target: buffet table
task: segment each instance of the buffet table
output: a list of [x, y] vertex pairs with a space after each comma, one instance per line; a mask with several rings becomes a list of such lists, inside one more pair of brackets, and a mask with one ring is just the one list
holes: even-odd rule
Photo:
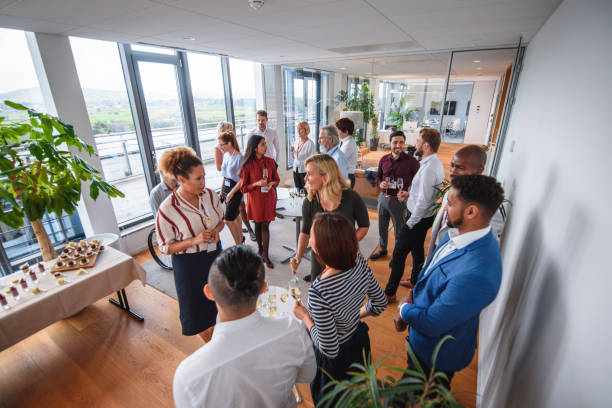
[[[0, 288], [8, 303], [7, 308], [0, 307], [0, 351], [5, 349], [55, 322], [74, 315], [90, 304], [116, 291], [120, 300], [110, 299], [112, 303], [129, 313], [140, 321], [142, 318], [130, 310], [124, 287], [137, 278], [145, 286], [146, 274], [143, 268], [130, 256], [108, 246], [99, 255], [93, 267], [85, 269], [86, 273], [79, 275], [76, 270], [61, 273], [65, 284], [59, 285], [56, 278], [48, 271], [53, 261], [46, 264], [46, 273], [40, 273], [36, 265], [31, 265], [37, 276], [37, 280], [33, 282], [29, 274], [18, 272], [0, 279]], [[5, 292], [13, 285], [19, 292], [20, 300]], [[25, 278], [29, 290], [25, 291], [19, 283], [15, 284], [14, 280]], [[39, 287], [40, 293], [31, 293], [33, 287]]]

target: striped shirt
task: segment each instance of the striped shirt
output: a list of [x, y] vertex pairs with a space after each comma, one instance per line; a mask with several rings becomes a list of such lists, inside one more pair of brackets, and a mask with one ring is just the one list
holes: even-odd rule
[[369, 299], [365, 306], [369, 314], [376, 316], [383, 312], [387, 305], [387, 300], [366, 261], [359, 253], [357, 263], [354, 268], [322, 279], [318, 276], [309, 289], [308, 309], [315, 324], [311, 329], [310, 334], [314, 343], [323, 354], [330, 358], [336, 358], [338, 354], [340, 345], [348, 340], [357, 328], [360, 321], [359, 313], [367, 295]]
[[[173, 242], [182, 241], [196, 236], [202, 231], [206, 229], [212, 229], [220, 222], [224, 220], [225, 205], [221, 203], [217, 194], [209, 189], [205, 188], [203, 193], [199, 197], [199, 208], [195, 208], [192, 204], [182, 197], [178, 191], [174, 192], [163, 201], [159, 208], [156, 219], [156, 224], [158, 240], [158, 245], [163, 254], [167, 254], [170, 246]], [[207, 250], [207, 244], [199, 244], [188, 248], [180, 253], [195, 253]]]

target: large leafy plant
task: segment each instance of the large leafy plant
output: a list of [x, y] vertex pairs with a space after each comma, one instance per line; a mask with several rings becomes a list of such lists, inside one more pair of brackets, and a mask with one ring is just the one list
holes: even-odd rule
[[0, 116], [0, 221], [11, 228], [16, 229], [24, 225], [25, 217], [30, 220], [45, 260], [53, 259], [56, 254], [44, 228], [41, 220], [45, 212], [53, 212], [60, 218], [64, 213], [73, 215], [81, 195], [81, 182], [90, 181], [89, 194], [95, 201], [102, 190], [109, 197], [124, 197], [123, 193], [113, 186], [103, 181], [101, 173], [68, 149], [87, 152], [91, 156], [95, 154], [93, 147], [80, 140], [72, 126], [53, 116], [41, 113], [14, 102], [4, 101], [5, 105], [17, 110], [26, 111], [29, 120], [21, 122], [4, 122], [5, 118]]
[[416, 370], [396, 367], [383, 367], [403, 374], [397, 382], [391, 375], [378, 379], [378, 372], [387, 356], [373, 364], [368, 364], [364, 355], [364, 365], [353, 364], [355, 371], [349, 373], [353, 376], [350, 380], [335, 381], [326, 385], [326, 393], [319, 403], [318, 407], [333, 407], [337, 408], [352, 407], [370, 407], [374, 408], [395, 407], [417, 407], [421, 408], [434, 407], [461, 407], [451, 392], [436, 381], [442, 380], [449, 381], [445, 373], [435, 370], [435, 365], [438, 353], [443, 343], [453, 336], [447, 335], [437, 344], [432, 357], [433, 365], [430, 372], [426, 372], [420, 364], [409, 343], [406, 341], [406, 347]]
[[[363, 115], [364, 124], [370, 123], [376, 116], [376, 121], [378, 121], [375, 103], [375, 95], [370, 90], [369, 83], [364, 82], [355, 87], [353, 92], [348, 92], [341, 90], [335, 98], [335, 105], [345, 104], [344, 105], [343, 111], [361, 111]], [[359, 138], [358, 142], [363, 142], [366, 133], [364, 128], [364, 135], [359, 134]]]

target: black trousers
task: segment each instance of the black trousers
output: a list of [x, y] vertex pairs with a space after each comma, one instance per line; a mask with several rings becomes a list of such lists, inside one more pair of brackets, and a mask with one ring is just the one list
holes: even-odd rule
[[293, 178], [295, 187], [299, 189], [304, 189], [305, 187], [305, 177], [306, 173], [300, 173], [296, 171], [293, 171]]
[[[316, 405], [329, 389], [323, 390], [326, 385], [333, 381], [328, 376], [329, 373], [335, 380], [341, 381], [353, 377], [346, 371], [354, 371], [350, 368], [353, 363], [364, 364], [363, 357], [363, 352], [368, 357], [371, 351], [369, 335], [368, 334], [369, 328], [366, 323], [360, 322], [357, 328], [351, 337], [345, 342], [340, 345], [338, 356], [334, 359], [329, 358], [319, 351], [317, 347], [313, 345], [317, 364], [317, 372], [310, 386], [313, 403]], [[342, 394], [339, 394], [335, 400], [337, 401]]]
[[[402, 227], [398, 240], [395, 245], [391, 262], [391, 273], [387, 284], [385, 290], [386, 295], [391, 296], [395, 295], [404, 271], [406, 258], [409, 252], [412, 254], [413, 262], [411, 278], [411, 282], [415, 284], [425, 259], [424, 248], [424, 242], [428, 229], [432, 226], [435, 216], [421, 219], [411, 230], [405, 223]], [[410, 216], [411, 215], [407, 215], [407, 220]]]
[[[454, 372], [440, 370], [436, 370], [443, 372], [448, 377], [448, 381], [438, 378], [434, 381], [438, 384], [441, 385], [450, 391], [451, 382], [454, 375]], [[428, 365], [415, 353], [418, 361], [424, 371], [424, 373], [428, 378], [432, 367]], [[407, 369], [418, 371], [415, 365], [410, 357], [409, 353], [407, 352]], [[411, 377], [404, 373], [403, 377]], [[405, 338], [409, 341], [409, 337]]]
[[355, 174], [349, 174], [348, 177], [350, 181], [350, 185], [351, 189], [353, 189], [355, 184]]

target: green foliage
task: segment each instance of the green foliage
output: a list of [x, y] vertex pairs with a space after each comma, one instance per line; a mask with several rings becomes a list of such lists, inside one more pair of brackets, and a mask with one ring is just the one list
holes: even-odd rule
[[335, 105], [337, 106], [344, 102], [345, 106], [343, 110], [356, 111], [361, 111], [363, 115], [364, 124], [370, 123], [376, 115], [375, 98], [374, 93], [370, 91], [369, 83], [364, 82], [355, 88], [355, 92], [351, 93], [341, 90], [335, 98]]
[[[447, 335], [437, 345], [432, 356], [433, 366], [429, 373], [424, 371], [408, 342], [406, 342], [406, 347], [416, 370], [396, 367], [380, 367], [388, 355], [373, 364], [369, 363], [364, 354], [364, 365], [358, 364], [353, 364], [354, 371], [349, 373], [353, 376], [350, 380], [335, 381], [327, 385], [325, 395], [318, 404], [319, 407], [333, 407], [339, 408], [348, 407], [373, 407], [377, 408], [390, 407], [462, 407], [455, 400], [451, 391], [436, 383], [436, 379], [448, 379], [444, 373], [435, 370], [435, 364], [440, 349], [444, 342], [454, 337]], [[386, 368], [408, 376], [395, 380], [391, 375], [378, 379], [378, 372], [380, 368]]]
[[15, 230], [23, 225], [25, 216], [32, 221], [41, 219], [45, 211], [57, 213], [58, 219], [64, 213], [72, 215], [80, 198], [82, 181], [90, 181], [90, 196], [95, 200], [101, 191], [110, 197], [125, 196], [113, 186], [103, 181], [101, 174], [80, 157], [65, 149], [65, 147], [87, 152], [90, 156], [95, 154], [93, 147], [82, 142], [74, 132], [73, 126], [65, 123], [55, 117], [41, 113], [16, 103], [4, 101], [5, 105], [20, 111], [27, 111], [29, 120], [21, 122], [4, 122], [4, 118], [0, 116], [0, 221]]

